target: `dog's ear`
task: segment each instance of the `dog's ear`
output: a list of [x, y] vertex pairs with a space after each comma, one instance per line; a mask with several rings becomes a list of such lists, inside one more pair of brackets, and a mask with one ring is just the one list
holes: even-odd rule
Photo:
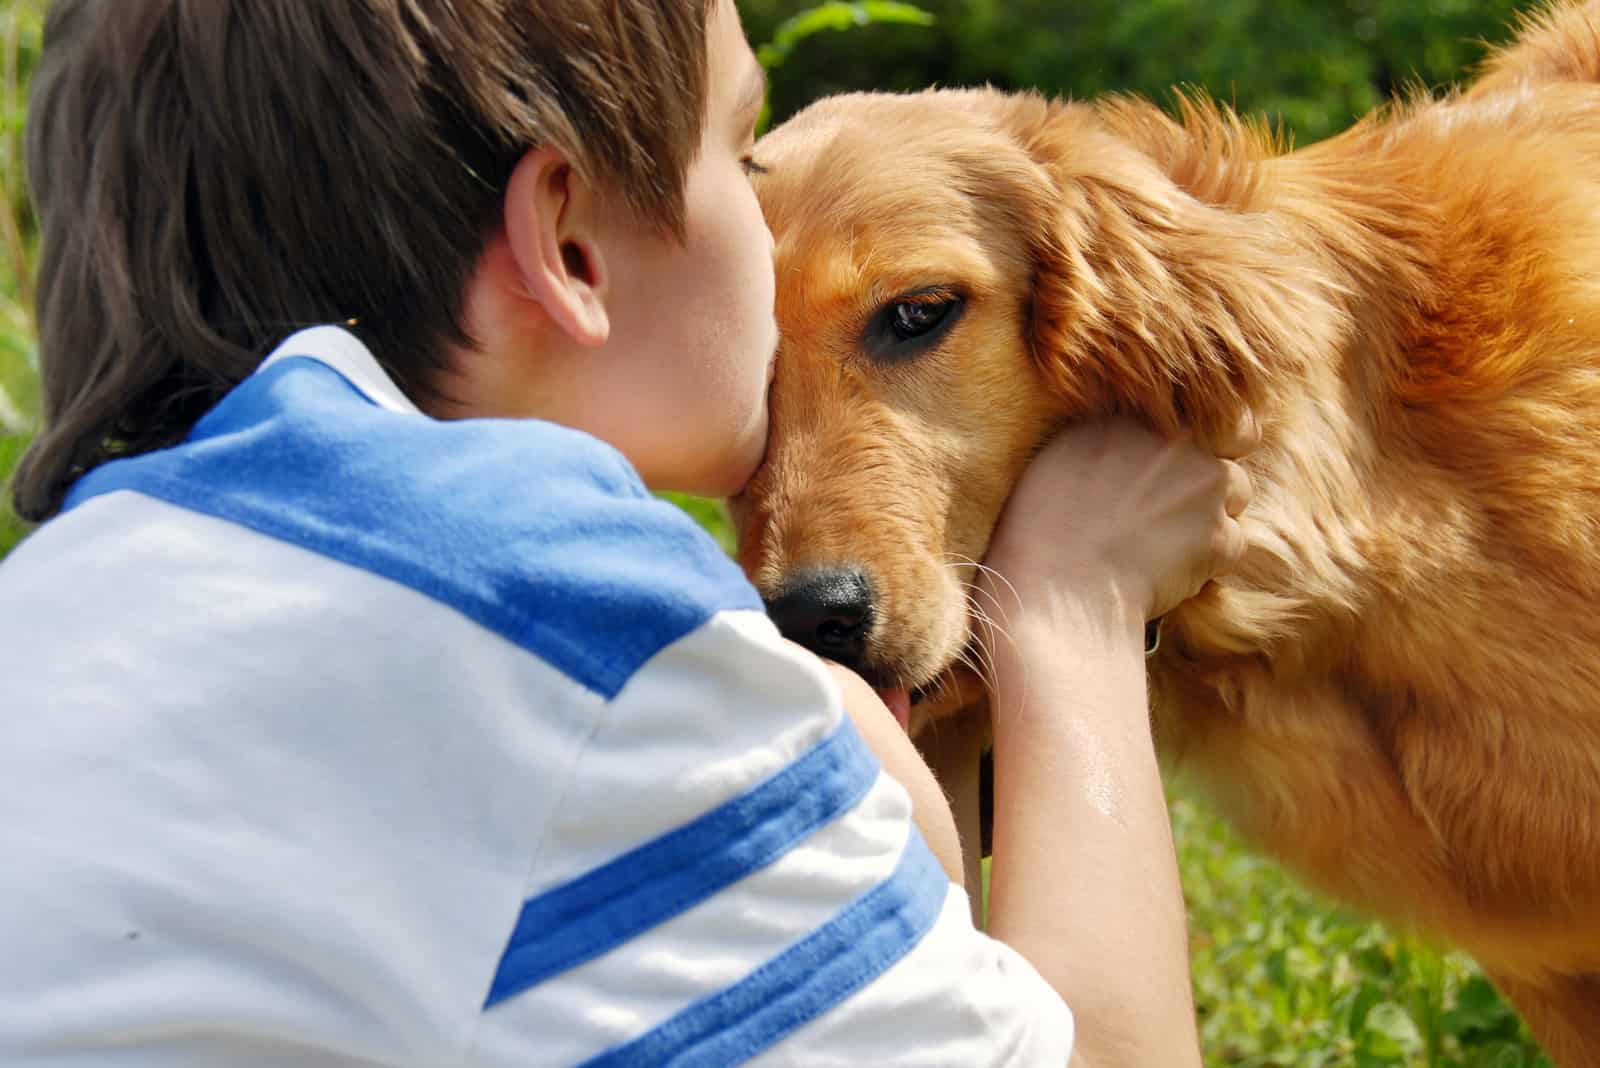
[[1341, 314], [1303, 247], [1268, 213], [1252, 209], [1260, 179], [1241, 168], [1232, 171], [1219, 146], [1196, 143], [1188, 127], [1171, 121], [1150, 105], [1120, 100], [1092, 105], [1021, 96], [1005, 98], [1001, 122], [1049, 177], [1049, 193], [1029, 208], [1035, 270], [1033, 336], [1037, 355], [1068, 413], [1116, 411], [1137, 413], [1168, 434], [1189, 428], [1208, 441], [1234, 427], [1244, 410], [1270, 414], [1275, 393], [1306, 361], [1314, 359], [1339, 326]]

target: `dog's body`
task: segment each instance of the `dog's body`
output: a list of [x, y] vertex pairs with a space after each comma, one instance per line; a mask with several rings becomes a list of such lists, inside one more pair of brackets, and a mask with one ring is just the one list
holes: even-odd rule
[[1161, 429], [1216, 433], [1249, 407], [1264, 424], [1243, 568], [1170, 616], [1152, 671], [1158, 740], [1169, 763], [1199, 780], [1236, 825], [1315, 884], [1393, 920], [1440, 933], [1476, 954], [1564, 1067], [1600, 1064], [1600, 618], [1591, 608], [1600, 598], [1600, 3], [1557, 9], [1529, 26], [1467, 93], [1400, 106], [1320, 145], [1289, 154], [1221, 111], [1192, 102], [1181, 125], [1141, 102], [1060, 103], [987, 91], [837, 98], [814, 106], [758, 145], [759, 189], [778, 244], [780, 353], [770, 457], [740, 503], [744, 564], [774, 598], [817, 569], [858, 568], [872, 593], [858, 666], [884, 686], [926, 687], [960, 659], [967, 644], [971, 560], [981, 557], [1006, 494], [1034, 448], [1060, 421], [1107, 411], [1134, 412]]

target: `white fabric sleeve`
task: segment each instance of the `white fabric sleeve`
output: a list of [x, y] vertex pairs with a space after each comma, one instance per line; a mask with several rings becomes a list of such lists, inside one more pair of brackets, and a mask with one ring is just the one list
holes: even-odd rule
[[[760, 613], [726, 612], [651, 660], [614, 702], [576, 765], [528, 884], [529, 909], [613, 864], [627, 870], [630, 860], [778, 785], [785, 791], [770, 810], [780, 822], [795, 806], [818, 805], [814, 822], [720, 882], [711, 878], [692, 901], [563, 970], [512, 992], [488, 1008], [476, 1051], [485, 1064], [679, 1065], [881, 1065], [911, 1068], [1066, 1065], [1074, 1032], [1069, 1009], [1023, 957], [972, 927], [966, 895], [947, 880], [913, 825], [905, 788], [881, 771], [843, 713], [838, 687], [817, 660], [787, 644]], [[693, 850], [662, 873], [639, 861], [641, 909], [679, 891], [686, 874], [721, 863]], [[764, 829], [729, 820], [721, 838], [697, 839], [696, 851], [757, 839]], [[837, 759], [824, 774], [807, 770], [829, 748]]]
[[255, 1068], [441, 1064], [497, 1066], [732, 1065], [1040, 1066], [1066, 1063], [1073, 1033], [1069, 1011], [1020, 956], [971, 928], [964, 895], [947, 882], [912, 825], [909, 799], [854, 735], [828, 671], [784, 642], [760, 612], [723, 612], [651, 657], [609, 701], [422, 593], [240, 527], [129, 493], [93, 499], [29, 540], [0, 570], [0, 599], [19, 613], [0, 649], [9, 707], [21, 708], [0, 751], [0, 946], [0, 1063]]

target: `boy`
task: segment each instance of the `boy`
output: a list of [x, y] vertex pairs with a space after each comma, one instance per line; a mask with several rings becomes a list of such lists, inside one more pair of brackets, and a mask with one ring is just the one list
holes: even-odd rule
[[[1088, 860], [1139, 882], [1102, 922], [1123, 930], [1129, 960], [1089, 958], [1131, 1001], [1086, 1046], [1091, 1064], [1194, 1061], [1177, 899], [1142, 709], [1141, 620], [1191, 593], [1232, 551], [1228, 468], [1120, 429], [1091, 429], [1049, 450], [996, 541], [996, 563], [1040, 595], [1001, 662], [995, 924], [1012, 946], [971, 929], [950, 814], [931, 779], [870, 689], [778, 639], [752, 590], [702, 534], [644, 487], [735, 492], [761, 461], [774, 343], [770, 239], [744, 177], [763, 86], [730, 1], [618, 3], [59, 0], [51, 16], [29, 124], [32, 176], [43, 222], [40, 316], [50, 424], [17, 476], [18, 506], [46, 524], [0, 568], [0, 668], [15, 715], [1, 757], [0, 1053], [7, 1063], [154, 1065], [1065, 1064], [1073, 1021], [1058, 993], [1085, 977], [1056, 919], [1079, 906], [1043, 898], [1036, 876], [1074, 878], [1046, 854], [1091, 798]], [[1073, 734], [1072, 678], [1047, 662], [1071, 644], [1099, 651], [1092, 683], [1123, 726], [1087, 744]], [[1071, 552], [1039, 560], [1029, 534], [1065, 524], [1063, 498], [1089, 514]], [[1179, 490], [1133, 493], [1162, 464]], [[1102, 777], [1074, 794], [1080, 757]], [[1033, 671], [1049, 700], [1021, 693]]]

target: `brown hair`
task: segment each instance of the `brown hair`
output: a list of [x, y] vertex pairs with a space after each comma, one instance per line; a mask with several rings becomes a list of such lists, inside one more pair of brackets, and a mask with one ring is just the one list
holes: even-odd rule
[[42, 226], [38, 305], [47, 425], [19, 467], [12, 489], [19, 514], [38, 521], [56, 512], [71, 481], [99, 462], [172, 444], [282, 337], [302, 325], [348, 321], [405, 389], [426, 392], [450, 342], [469, 343], [460, 317], [465, 284], [496, 220], [514, 163], [534, 144], [557, 143], [587, 179], [618, 189], [640, 221], [681, 237], [684, 181], [705, 121], [707, 0], [57, 0], [48, 20], [27, 126], [30, 179]]

